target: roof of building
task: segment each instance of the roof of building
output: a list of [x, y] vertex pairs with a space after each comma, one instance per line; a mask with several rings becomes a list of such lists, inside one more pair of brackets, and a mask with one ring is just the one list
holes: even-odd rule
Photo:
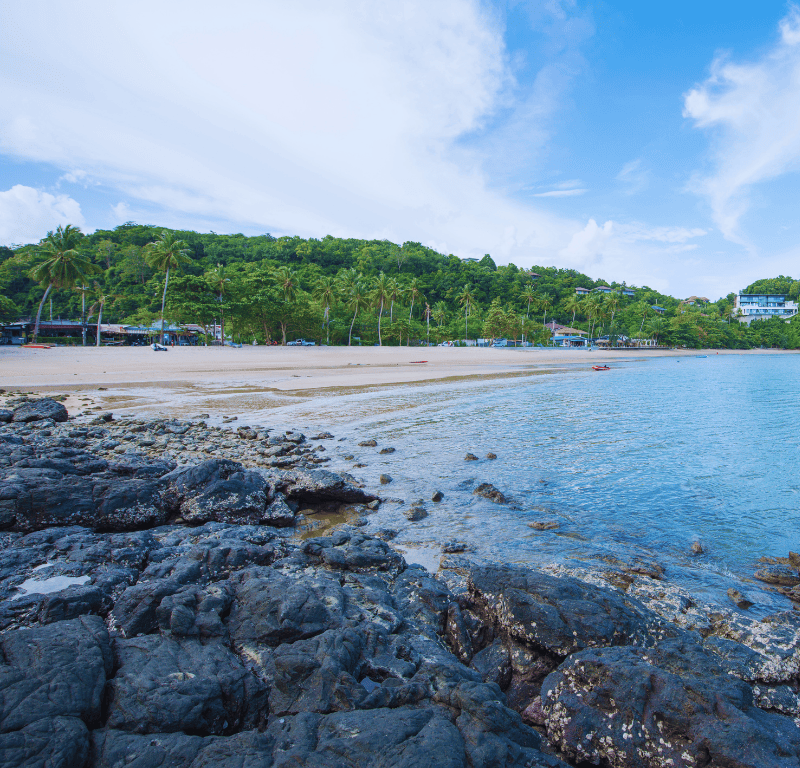
[[702, 302], [709, 303], [709, 299], [705, 297], [697, 296], [690, 296], [681, 303]]
[[559, 335], [569, 335], [573, 336], [580, 335], [588, 335], [588, 332], [573, 328], [563, 326], [559, 326], [558, 331]]

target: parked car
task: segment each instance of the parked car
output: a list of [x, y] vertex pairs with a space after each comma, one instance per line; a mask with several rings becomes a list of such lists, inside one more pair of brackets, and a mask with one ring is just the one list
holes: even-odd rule
[[444, 347], [453, 347], [455, 342], [451, 341], [445, 341], [441, 343], [440, 342], [439, 346]]
[[314, 346], [317, 344], [313, 341], [307, 340], [301, 338], [293, 341], [287, 342], [287, 346]]
[[493, 342], [492, 346], [495, 347], [504, 347], [508, 346], [508, 342], [507, 339], [503, 338], [501, 339], [497, 339]]

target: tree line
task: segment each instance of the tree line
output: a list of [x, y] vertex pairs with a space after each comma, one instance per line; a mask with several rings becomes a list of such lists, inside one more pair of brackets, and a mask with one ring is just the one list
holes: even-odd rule
[[[131, 223], [85, 235], [76, 226], [59, 227], [36, 244], [0, 249], [0, 319], [8, 321], [35, 316], [37, 330], [48, 298], [54, 317], [138, 325], [196, 323], [207, 329], [220, 324], [226, 337], [245, 342], [270, 343], [303, 336], [329, 344], [394, 344], [505, 337], [546, 344], [550, 336], [548, 320], [617, 342], [649, 338], [660, 344], [701, 348], [800, 347], [800, 323], [775, 320], [753, 322], [749, 327], [734, 320], [734, 293], [716, 301], [690, 304], [652, 289], [593, 279], [575, 270], [547, 267], [497, 266], [489, 254], [478, 260], [462, 260], [415, 243], [352, 239], [225, 235], [173, 230]], [[754, 283], [746, 291], [781, 293], [795, 299], [800, 293], [800, 282], [783, 276]], [[616, 290], [604, 295], [591, 290], [604, 285]], [[591, 293], [579, 298], [575, 288], [585, 288]]]

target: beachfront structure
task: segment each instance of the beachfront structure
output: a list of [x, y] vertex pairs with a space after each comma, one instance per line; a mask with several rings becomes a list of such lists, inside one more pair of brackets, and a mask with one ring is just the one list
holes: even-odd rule
[[576, 287], [575, 291], [576, 295], [581, 296], [585, 296], [589, 294], [590, 293], [590, 289], [582, 287]]
[[746, 294], [741, 292], [735, 297], [734, 313], [739, 321], [749, 325], [754, 320], [762, 320], [776, 317], [788, 321], [798, 313], [798, 303], [786, 300], [785, 294]]

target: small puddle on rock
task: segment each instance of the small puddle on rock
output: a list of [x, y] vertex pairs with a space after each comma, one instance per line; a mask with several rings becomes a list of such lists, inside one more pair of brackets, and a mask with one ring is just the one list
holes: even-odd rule
[[397, 551], [401, 553], [408, 564], [415, 564], [423, 566], [429, 573], [434, 574], [439, 570], [442, 553], [438, 547], [418, 547], [399, 545], [393, 545]]

